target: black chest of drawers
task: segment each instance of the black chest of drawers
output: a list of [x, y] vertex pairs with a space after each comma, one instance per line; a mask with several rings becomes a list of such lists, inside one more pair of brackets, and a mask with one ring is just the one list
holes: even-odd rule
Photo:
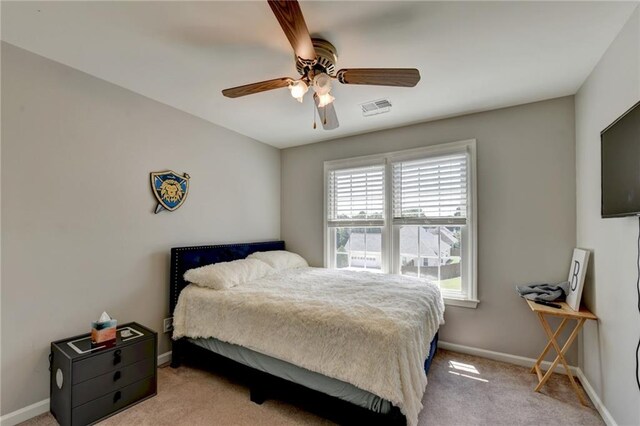
[[79, 426], [92, 424], [127, 408], [136, 403], [153, 396], [157, 394], [157, 333], [137, 323], [129, 323], [118, 327], [116, 343], [109, 346], [91, 347], [89, 334], [52, 342], [50, 360], [51, 377], [50, 384], [50, 411], [61, 426]]

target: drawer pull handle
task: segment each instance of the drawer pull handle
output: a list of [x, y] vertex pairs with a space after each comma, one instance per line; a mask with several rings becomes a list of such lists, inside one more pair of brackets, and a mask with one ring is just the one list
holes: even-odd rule
[[114, 382], [119, 380], [121, 377], [121, 373], [120, 371], [116, 371], [114, 374], [113, 379]]
[[116, 403], [120, 400], [122, 395], [121, 396], [121, 391], [117, 391], [114, 395], [113, 400], [114, 403]]
[[121, 350], [116, 350], [114, 353], [114, 359], [113, 364], [116, 365], [120, 363], [122, 359], [121, 356]]

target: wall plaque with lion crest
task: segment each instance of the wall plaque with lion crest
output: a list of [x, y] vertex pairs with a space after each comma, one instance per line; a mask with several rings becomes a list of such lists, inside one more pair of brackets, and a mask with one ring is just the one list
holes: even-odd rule
[[177, 209], [183, 204], [187, 197], [189, 188], [189, 182], [190, 176], [186, 173], [181, 176], [173, 171], [169, 170], [168, 171], [154, 172], [150, 174], [152, 191], [158, 202], [154, 212], [158, 213], [163, 210], [173, 211]]

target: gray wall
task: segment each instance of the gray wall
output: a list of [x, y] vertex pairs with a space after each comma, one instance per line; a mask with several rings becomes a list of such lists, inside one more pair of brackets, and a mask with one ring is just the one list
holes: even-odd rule
[[[1, 309], [2, 339], [2, 415], [48, 397], [47, 347], [52, 340], [89, 331], [90, 324], [104, 309], [121, 322], [138, 321], [159, 331], [168, 310], [169, 249], [173, 246], [209, 243], [277, 239], [280, 233], [280, 154], [276, 149], [75, 70], [4, 43], [2, 47], [2, 293]], [[156, 203], [150, 189], [148, 173], [169, 168], [192, 175], [190, 193], [184, 205], [174, 213], [152, 214]], [[168, 338], [161, 334], [159, 354], [169, 350]]]
[[575, 97], [576, 113], [577, 219], [577, 240], [579, 246], [593, 250], [584, 291], [585, 304], [599, 317], [598, 323], [588, 321], [582, 336], [580, 365], [587, 378], [615, 420], [620, 425], [640, 425], [640, 393], [635, 382], [635, 352], [640, 334], [640, 316], [638, 312], [636, 286], [637, 272], [636, 265], [638, 229], [638, 218], [602, 219], [600, 215], [600, 132], [621, 114], [640, 100], [640, 7], [634, 13]]
[[[476, 309], [447, 306], [441, 338], [449, 342], [535, 358], [545, 343], [542, 329], [526, 305], [515, 293], [514, 285], [541, 280], [559, 281], [567, 278], [572, 249], [575, 244], [575, 160], [574, 105], [573, 96], [553, 100], [427, 123], [282, 150], [282, 208], [281, 233], [289, 249], [299, 253], [317, 267], [323, 264], [323, 161], [412, 148], [440, 143], [477, 138], [478, 172], [478, 288], [480, 303]], [[575, 354], [571, 353], [571, 361], [575, 362]]]

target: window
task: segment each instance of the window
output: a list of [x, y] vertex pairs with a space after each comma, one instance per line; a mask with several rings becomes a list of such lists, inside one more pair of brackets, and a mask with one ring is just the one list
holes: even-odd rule
[[377, 271], [382, 271], [382, 232], [385, 222], [385, 164], [374, 164], [352, 168], [329, 170], [327, 174], [327, 203], [328, 207], [327, 218], [327, 225], [331, 250], [330, 267], [336, 268], [359, 269]]
[[475, 246], [475, 141], [471, 140], [373, 156], [325, 162], [325, 199], [326, 203], [325, 238], [325, 266], [332, 268], [362, 270], [407, 275], [426, 279], [439, 285], [448, 304], [475, 307], [477, 303]]

